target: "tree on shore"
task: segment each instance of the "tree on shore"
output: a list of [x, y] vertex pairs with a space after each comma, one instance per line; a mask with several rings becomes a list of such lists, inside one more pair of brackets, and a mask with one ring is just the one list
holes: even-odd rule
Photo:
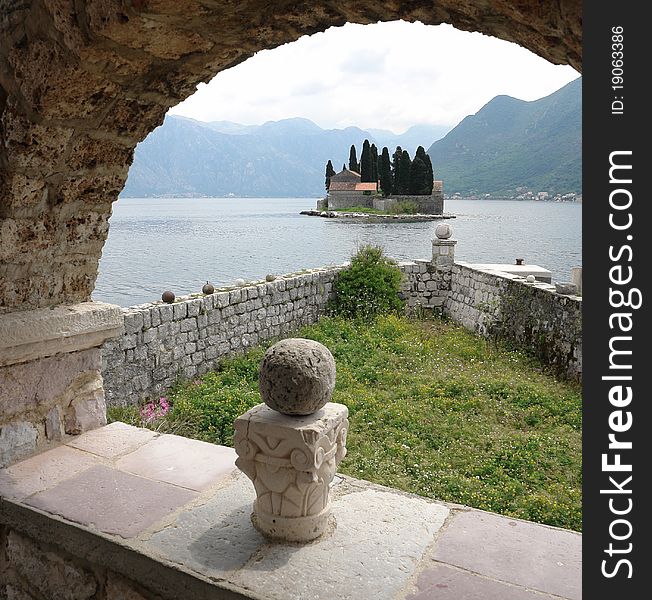
[[363, 145], [360, 160], [360, 166], [361, 182], [373, 182], [373, 171], [371, 150], [369, 141], [365, 138]]
[[419, 146], [416, 151], [415, 156], [419, 158], [423, 161], [426, 166], [427, 170], [427, 178], [428, 184], [427, 189], [424, 193], [428, 195], [432, 193], [434, 182], [434, 174], [431, 160], [429, 156], [426, 152], [423, 146]]
[[377, 148], [375, 144], [371, 144], [371, 157], [372, 175], [371, 182], [378, 182], [379, 177], [378, 162], [378, 152]]
[[394, 193], [400, 195], [405, 195], [409, 193], [410, 183], [411, 160], [407, 150], [403, 150], [398, 163], [398, 173], [396, 174], [396, 178], [394, 182]]
[[357, 160], [357, 157], [355, 145], [351, 145], [350, 151], [349, 162], [349, 170], [356, 172], [360, 172], [360, 166]]
[[429, 193], [428, 174], [427, 166], [423, 160], [416, 155], [413, 161], [412, 161], [410, 169], [409, 188], [409, 194], [420, 195]]
[[331, 177], [336, 174], [333, 167], [331, 160], [328, 160], [326, 167], [325, 178], [325, 187], [327, 191], [329, 190]]
[[384, 196], [388, 196], [393, 193], [393, 188], [391, 167], [391, 163], [388, 148], [384, 147], [380, 156], [378, 169], [381, 188]]
[[391, 171], [392, 179], [392, 183], [393, 193], [397, 193], [398, 181], [398, 176], [400, 169], [400, 162], [403, 150], [402, 150], [401, 146], [397, 146], [392, 156]]

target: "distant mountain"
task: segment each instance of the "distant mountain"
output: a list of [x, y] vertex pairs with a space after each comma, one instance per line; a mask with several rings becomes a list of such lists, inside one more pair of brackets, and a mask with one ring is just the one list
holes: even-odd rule
[[443, 179], [445, 193], [509, 195], [522, 187], [532, 191], [547, 191], [552, 193], [581, 192], [581, 77], [546, 97], [529, 102], [502, 95], [495, 97], [475, 114], [464, 119], [442, 139], [434, 143], [428, 150], [434, 166], [436, 179]]
[[409, 152], [413, 157], [417, 148], [421, 145], [427, 148], [429, 144], [438, 140], [445, 136], [452, 128], [451, 126], [433, 125], [422, 124], [424, 125], [414, 125], [402, 134], [396, 134], [388, 130], [376, 129], [369, 129], [367, 130], [373, 137], [377, 146], [381, 149], [386, 145], [390, 150], [391, 155], [397, 145]]
[[308, 119], [296, 118], [268, 122], [258, 126], [244, 125], [227, 121], [205, 123], [178, 116], [167, 116], [162, 126], [154, 130], [136, 149], [134, 160], [122, 196], [129, 197], [174, 196], [267, 196], [272, 197], [295, 196], [319, 197], [324, 194], [324, 176], [326, 162], [331, 159], [337, 171], [348, 161], [350, 145], [355, 144], [359, 155], [366, 137], [380, 148], [388, 143], [392, 152], [397, 143], [412, 153], [418, 145], [429, 146], [441, 129], [428, 126], [415, 126], [402, 135], [385, 132], [377, 137], [386, 141], [381, 142], [371, 132], [355, 127], [325, 130]]

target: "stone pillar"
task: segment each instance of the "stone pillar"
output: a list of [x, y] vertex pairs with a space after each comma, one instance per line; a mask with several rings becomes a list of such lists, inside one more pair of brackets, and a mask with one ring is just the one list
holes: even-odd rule
[[435, 229], [436, 238], [432, 240], [432, 265], [438, 270], [450, 270], [454, 262], [454, 256], [457, 240], [451, 239], [452, 233], [452, 227], [446, 223], [439, 223]]
[[265, 354], [259, 369], [259, 387], [264, 404], [258, 405], [235, 420], [234, 446], [238, 457], [236, 464], [253, 482], [257, 496], [253, 509], [252, 521], [257, 530], [269, 538], [282, 541], [307, 542], [320, 537], [329, 528], [330, 516], [329, 487], [339, 464], [346, 454], [346, 438], [348, 427], [348, 409], [343, 405], [329, 402], [335, 383], [335, 362], [329, 350], [318, 342], [302, 339], [285, 339], [272, 346]]
[[106, 424], [106, 415], [102, 377], [101, 345], [105, 339], [118, 335], [123, 327], [122, 311], [119, 307], [102, 303], [86, 302], [79, 304], [17, 312], [0, 315], [0, 467], [4, 467], [69, 434], [77, 434]]

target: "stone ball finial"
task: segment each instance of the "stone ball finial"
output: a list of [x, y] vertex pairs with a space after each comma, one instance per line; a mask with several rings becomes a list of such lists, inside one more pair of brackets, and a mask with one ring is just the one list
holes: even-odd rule
[[449, 224], [445, 223], [439, 223], [435, 229], [435, 234], [438, 239], [449, 239], [452, 235], [452, 228]]
[[267, 406], [285, 415], [305, 416], [314, 413], [330, 401], [335, 384], [336, 374], [335, 361], [330, 351], [322, 344], [312, 340], [296, 338], [289, 338], [277, 342], [266, 351], [259, 368], [259, 388], [262, 399]]

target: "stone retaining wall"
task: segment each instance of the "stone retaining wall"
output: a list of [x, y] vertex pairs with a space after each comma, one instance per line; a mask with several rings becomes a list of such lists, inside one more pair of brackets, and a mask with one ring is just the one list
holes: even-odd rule
[[[133, 404], [162, 394], [180, 379], [191, 379], [216, 368], [222, 358], [243, 352], [249, 347], [280, 336], [288, 336], [305, 325], [315, 323], [324, 311], [341, 265], [281, 276], [272, 282], [254, 282], [243, 287], [219, 289], [212, 295], [179, 298], [174, 304], [145, 304], [124, 309], [124, 331], [122, 335], [105, 343], [102, 349], [104, 387], [107, 404], [112, 406]], [[529, 285], [517, 276], [482, 271], [453, 262], [453, 248], [439, 241], [436, 260], [420, 259], [398, 263], [404, 277], [402, 289], [408, 309], [414, 312], [421, 308], [447, 315], [476, 333], [510, 340], [520, 347], [532, 350], [560, 373], [575, 378], [581, 377], [581, 299], [556, 294], [553, 286], [540, 283]]]
[[180, 298], [172, 304], [155, 303], [135, 306], [124, 310], [124, 334], [106, 343], [103, 348], [103, 371], [106, 400], [109, 405], [124, 405], [161, 394], [179, 379], [190, 379], [214, 369], [224, 356], [236, 354], [260, 342], [294, 332], [304, 325], [316, 322], [326, 305], [335, 276], [342, 266], [311, 270], [304, 273], [282, 276], [271, 282], [255, 282], [242, 287], [218, 289], [214, 294]]
[[521, 348], [533, 353], [560, 375], [579, 380], [582, 374], [582, 301], [580, 297], [556, 294], [555, 286], [540, 282], [528, 283], [521, 277], [505, 273], [474, 268], [470, 265], [457, 263], [453, 266], [450, 291], [447, 295], [444, 305], [444, 313], [467, 328], [483, 336], [499, 338], [513, 343], [515, 347]]

